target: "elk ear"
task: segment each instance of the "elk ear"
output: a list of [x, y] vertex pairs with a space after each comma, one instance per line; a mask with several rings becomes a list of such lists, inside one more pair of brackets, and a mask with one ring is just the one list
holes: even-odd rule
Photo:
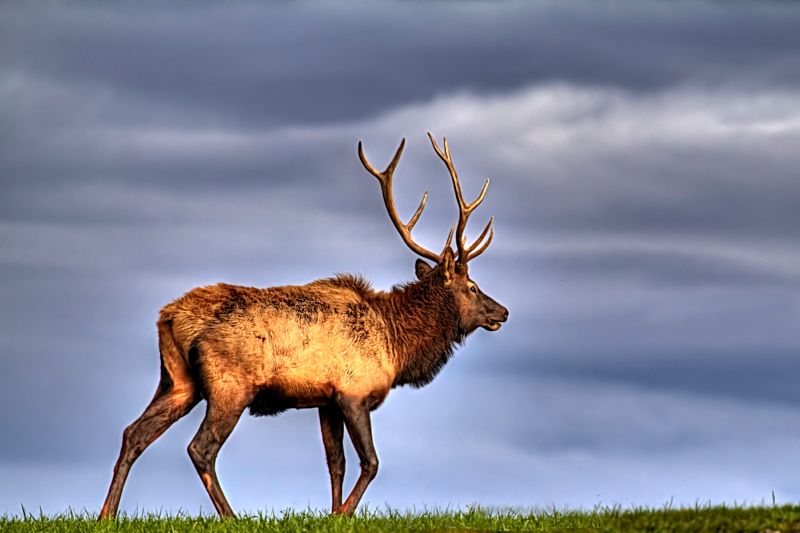
[[455, 258], [452, 249], [448, 246], [445, 250], [440, 261], [439, 265], [442, 270], [445, 285], [449, 285], [453, 278], [455, 271]]
[[424, 276], [431, 272], [434, 269], [429, 264], [421, 259], [417, 259], [415, 265], [415, 271], [417, 278], [421, 280]]

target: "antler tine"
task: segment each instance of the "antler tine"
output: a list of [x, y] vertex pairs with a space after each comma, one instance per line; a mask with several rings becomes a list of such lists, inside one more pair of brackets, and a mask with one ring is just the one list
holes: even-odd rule
[[490, 183], [490, 178], [487, 178], [481, 191], [481, 192], [473, 203], [469, 204], [467, 207], [468, 212], [470, 212], [483, 202]]
[[426, 204], [427, 197], [428, 195], [428, 191], [424, 191], [421, 201], [416, 211], [407, 224], [404, 225], [410, 233], [413, 228], [418, 220]]
[[379, 180], [385, 206], [392, 222], [403, 240], [410, 249], [419, 255], [438, 263], [441, 256], [421, 246], [411, 238], [411, 231], [417, 222], [426, 204], [428, 194], [426, 190], [418, 207], [408, 223], [403, 223], [398, 214], [393, 200], [392, 181], [392, 176], [402, 154], [405, 144], [405, 138], [403, 138], [392, 160], [383, 172], [377, 171], [368, 161], [363, 150], [362, 141], [358, 142], [358, 155], [365, 168]]
[[362, 141], [359, 141], [358, 146], [358, 153], [360, 160], [367, 170], [382, 183], [387, 180], [391, 183], [391, 178], [404, 149], [405, 143], [405, 138], [403, 138], [393, 158], [387, 167], [384, 172], [380, 172], [371, 165], [367, 159], [363, 150]]
[[494, 235], [494, 231], [492, 227], [489, 236], [485, 243], [476, 251], [474, 253], [470, 253], [467, 258], [467, 262], [477, 257], [483, 253], [487, 249], [489, 245], [492, 241]]
[[454, 224], [451, 228], [448, 235], [445, 245], [442, 251], [442, 256], [448, 248], [450, 248], [455, 229], [456, 229], [456, 225]]
[[444, 152], [440, 149], [431, 133], [428, 131], [428, 136], [436, 153], [445, 164], [451, 176], [452, 181], [459, 209], [459, 217], [456, 230], [456, 243], [458, 250], [458, 262], [465, 264], [472, 258], [476, 257], [485, 250], [491, 240], [491, 235], [488, 242], [475, 253], [470, 255], [484, 238], [492, 225], [493, 217], [489, 222], [479, 237], [471, 246], [467, 247], [465, 242], [466, 238], [464, 232], [470, 215], [484, 200], [490, 181], [488, 177], [481, 191], [476, 199], [469, 204], [465, 202], [462, 193], [459, 179], [452, 160], [447, 139], [443, 137]]
[[492, 216], [489, 220], [487, 224], [479, 236], [472, 245], [466, 248], [466, 253], [470, 254], [476, 249], [483, 240], [491, 229], [493, 230], [492, 226], [494, 217]]

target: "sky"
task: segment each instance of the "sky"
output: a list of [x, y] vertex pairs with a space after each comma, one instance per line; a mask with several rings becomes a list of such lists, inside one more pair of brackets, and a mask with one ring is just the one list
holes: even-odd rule
[[[450, 2], [120, 3], [0, 3], [0, 485], [0, 512], [100, 510], [125, 426], [142, 413], [159, 380], [156, 321], [159, 308], [194, 287], [221, 281], [251, 286], [301, 284], [340, 272], [360, 273], [384, 290], [413, 278], [414, 258], [389, 223], [376, 181], [362, 169], [355, 151], [360, 139], [372, 163], [383, 168], [403, 136], [408, 144], [394, 178], [400, 216], [409, 217], [424, 190], [431, 192], [414, 237], [427, 248], [439, 249], [457, 215], [449, 178], [425, 135], [446, 136], [468, 200], [491, 177], [489, 192], [467, 232], [474, 236], [494, 214], [496, 239], [469, 270], [482, 289], [510, 309], [510, 321], [499, 331], [474, 333], [432, 384], [422, 389], [395, 389], [371, 420], [381, 468], [364, 501], [372, 508], [417, 509], [479, 505], [530, 508], [796, 502], [800, 499], [800, 327], [800, 4], [783, 1]], [[272, 418], [243, 417], [218, 458], [218, 473], [232, 506], [240, 513], [328, 507], [329, 488], [316, 412], [303, 409]], [[132, 469], [120, 506], [126, 512], [214, 512], [185, 450], [203, 414], [203, 403], [148, 449]], [[349, 446], [346, 491], [356, 479], [358, 461]]]

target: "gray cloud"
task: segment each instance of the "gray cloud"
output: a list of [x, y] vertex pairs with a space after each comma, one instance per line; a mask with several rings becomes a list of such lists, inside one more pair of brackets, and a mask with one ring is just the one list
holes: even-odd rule
[[572, 83], [658, 89], [687, 79], [794, 84], [797, 14], [789, 3], [767, 2], [757, 5], [690, 2], [680, 7], [629, 2], [616, 11], [597, 6], [565, 6], [553, 1], [523, 7], [510, 3], [489, 8], [478, 3], [426, 5], [421, 18], [419, 5], [397, 3], [386, 6], [331, 7], [317, 2], [264, 7], [245, 3], [234, 6], [151, 6], [148, 10], [90, 5], [80, 7], [8, 5], [4, 14], [4, 60], [16, 69], [34, 72], [37, 76], [67, 80], [112, 95], [120, 93], [151, 106], [143, 116], [134, 108], [116, 108], [114, 118], [138, 121], [157, 112], [191, 114], [194, 121], [225, 121], [239, 125], [296, 122], [339, 121], [368, 116], [395, 105], [427, 100], [445, 90], [468, 87], [488, 91], [505, 91], [537, 82], [558, 80]]
[[662, 357], [628, 355], [604, 356], [601, 361], [569, 358], [548, 361], [537, 368], [541, 372], [606, 383], [625, 383], [648, 389], [681, 391], [701, 396], [730, 397], [753, 402], [779, 403], [792, 407], [800, 404], [800, 394], [793, 385], [793, 376], [797, 375], [796, 351], [789, 352], [721, 353], [670, 354]]

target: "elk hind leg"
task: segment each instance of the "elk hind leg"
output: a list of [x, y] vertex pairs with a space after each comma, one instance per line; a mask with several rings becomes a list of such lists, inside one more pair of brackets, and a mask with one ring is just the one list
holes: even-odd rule
[[215, 463], [220, 449], [234, 428], [245, 408], [252, 399], [253, 395], [238, 391], [227, 391], [222, 394], [209, 394], [206, 415], [197, 432], [188, 447], [188, 453], [220, 517], [236, 517], [223, 492], [216, 474]]
[[171, 322], [159, 321], [158, 326], [161, 363], [161, 380], [153, 398], [141, 416], [125, 429], [120, 453], [114, 468], [111, 484], [105, 501], [99, 515], [100, 519], [112, 517], [116, 515], [125, 481], [132, 465], [145, 449], [176, 421], [188, 413], [199, 402], [199, 395], [187, 364], [178, 348], [172, 333]]
[[111, 484], [105, 501], [99, 515], [99, 519], [114, 517], [118, 508], [123, 487], [131, 467], [144, 450], [170, 427], [176, 421], [188, 413], [199, 401], [192, 383], [176, 383], [168, 374], [166, 368], [162, 366], [162, 381], [153, 399], [141, 416], [125, 429], [120, 454], [115, 465]]

